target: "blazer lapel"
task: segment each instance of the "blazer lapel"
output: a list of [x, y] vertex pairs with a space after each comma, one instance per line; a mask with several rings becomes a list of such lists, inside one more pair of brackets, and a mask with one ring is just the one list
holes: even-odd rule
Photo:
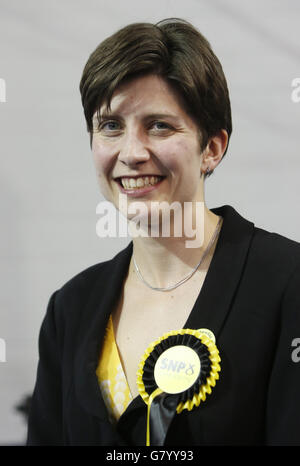
[[111, 260], [104, 264], [100, 271], [94, 288], [85, 309], [82, 313], [81, 331], [78, 339], [79, 344], [74, 361], [74, 366], [73, 370], [75, 381], [75, 387], [78, 398], [78, 400], [90, 414], [108, 420], [108, 415], [100, 390], [96, 373], [96, 369], [98, 365], [100, 352], [109, 316], [114, 308], [119, 297], [123, 282], [127, 273], [132, 252], [132, 242], [126, 248], [118, 254]]
[[219, 336], [228, 314], [237, 288], [242, 275], [249, 248], [251, 243], [254, 230], [254, 224], [245, 219], [241, 216], [230, 206], [226, 205], [218, 208], [211, 209], [214, 213], [223, 217], [223, 223], [214, 255], [201, 290], [191, 313], [184, 327], [194, 329], [203, 328], [207, 328], [213, 332], [216, 338]]

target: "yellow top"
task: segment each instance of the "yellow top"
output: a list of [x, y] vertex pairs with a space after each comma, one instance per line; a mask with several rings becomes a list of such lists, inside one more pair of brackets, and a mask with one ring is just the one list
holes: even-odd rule
[[115, 339], [112, 318], [110, 315], [107, 327], [96, 373], [103, 398], [112, 422], [116, 422], [132, 400], [132, 396], [124, 373]]

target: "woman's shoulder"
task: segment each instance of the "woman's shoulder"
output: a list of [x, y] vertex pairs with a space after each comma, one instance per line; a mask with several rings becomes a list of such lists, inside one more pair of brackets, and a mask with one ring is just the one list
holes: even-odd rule
[[249, 246], [250, 254], [257, 260], [261, 260], [270, 264], [279, 262], [283, 265], [292, 266], [300, 263], [300, 242], [289, 238], [277, 232], [262, 228], [253, 221], [242, 215], [230, 205], [225, 205], [211, 210], [218, 215], [221, 215], [224, 219], [224, 227], [226, 240], [236, 243], [236, 249], [241, 244]]
[[94, 291], [100, 289], [104, 290], [108, 282], [118, 277], [122, 270], [125, 270], [130, 260], [132, 248], [131, 242], [127, 247], [119, 252], [111, 259], [100, 262], [90, 266], [76, 274], [64, 283], [55, 293], [55, 302], [58, 307], [65, 307], [76, 310], [82, 308]]
[[276, 262], [281, 261], [282, 265], [285, 263], [296, 264], [300, 264], [300, 243], [279, 233], [271, 231], [255, 226], [254, 227], [253, 241], [252, 244], [255, 249], [257, 254], [262, 256], [267, 257], [271, 260]]
[[276, 232], [269, 231], [259, 227], [254, 226], [251, 244], [249, 249], [248, 260], [249, 269], [254, 273], [256, 277], [260, 277], [266, 288], [273, 288], [273, 291], [284, 292], [292, 281], [296, 280], [300, 287], [300, 243]]
[[298, 275], [300, 270], [300, 243], [281, 234], [261, 227], [257, 222], [242, 215], [231, 206], [227, 205], [212, 209], [213, 212], [223, 217], [223, 236], [221, 231], [219, 250], [223, 247], [228, 251], [227, 255], [229, 260], [235, 255], [246, 259], [247, 270], [257, 276], [264, 277], [266, 284], [275, 282], [283, 285], [289, 281], [295, 274]]

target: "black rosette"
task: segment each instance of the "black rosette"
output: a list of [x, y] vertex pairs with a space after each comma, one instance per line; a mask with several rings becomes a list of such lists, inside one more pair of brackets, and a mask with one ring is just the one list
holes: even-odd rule
[[[184, 409], [191, 410], [206, 399], [206, 395], [211, 393], [213, 387], [219, 377], [220, 365], [219, 351], [213, 341], [206, 335], [197, 330], [187, 329], [182, 329], [178, 331], [173, 331], [165, 334], [160, 338], [148, 347], [141, 361], [137, 375], [137, 383], [140, 395], [148, 406], [148, 422], [151, 426], [151, 444], [162, 445], [166, 435], [168, 427], [175, 413], [181, 413]], [[201, 369], [197, 377], [192, 386], [182, 392], [174, 394], [163, 392], [157, 385], [154, 374], [157, 361], [164, 352], [170, 348], [177, 346], [184, 346], [192, 349], [199, 357]], [[147, 437], [150, 437], [150, 428], [148, 424], [147, 429]], [[156, 443], [152, 442], [154, 438]]]

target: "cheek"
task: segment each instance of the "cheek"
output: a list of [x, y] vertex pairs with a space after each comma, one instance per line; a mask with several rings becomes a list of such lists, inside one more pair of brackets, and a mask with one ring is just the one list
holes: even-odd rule
[[184, 150], [183, 144], [175, 140], [171, 141], [166, 140], [164, 141], [160, 141], [160, 143], [153, 147], [153, 151], [157, 156], [158, 161], [162, 163], [166, 169], [172, 173], [178, 172], [178, 168], [182, 162], [183, 149]]
[[94, 163], [96, 170], [98, 176], [101, 177], [108, 174], [112, 168], [113, 161], [112, 152], [111, 148], [108, 147], [93, 141], [92, 147], [92, 151]]
[[200, 166], [200, 154], [199, 147], [197, 143], [193, 141], [174, 140], [173, 141], [166, 141], [166, 145], [162, 142], [158, 148], [157, 153], [160, 159], [168, 170], [177, 174], [177, 176], [180, 171], [183, 175], [186, 170], [190, 170], [192, 166], [194, 170]]
[[106, 200], [112, 201], [111, 194], [111, 187], [108, 181], [108, 179], [112, 170], [114, 161], [113, 152], [107, 145], [101, 144], [97, 141], [93, 141], [92, 147], [92, 151], [95, 169], [100, 189], [100, 191]]

